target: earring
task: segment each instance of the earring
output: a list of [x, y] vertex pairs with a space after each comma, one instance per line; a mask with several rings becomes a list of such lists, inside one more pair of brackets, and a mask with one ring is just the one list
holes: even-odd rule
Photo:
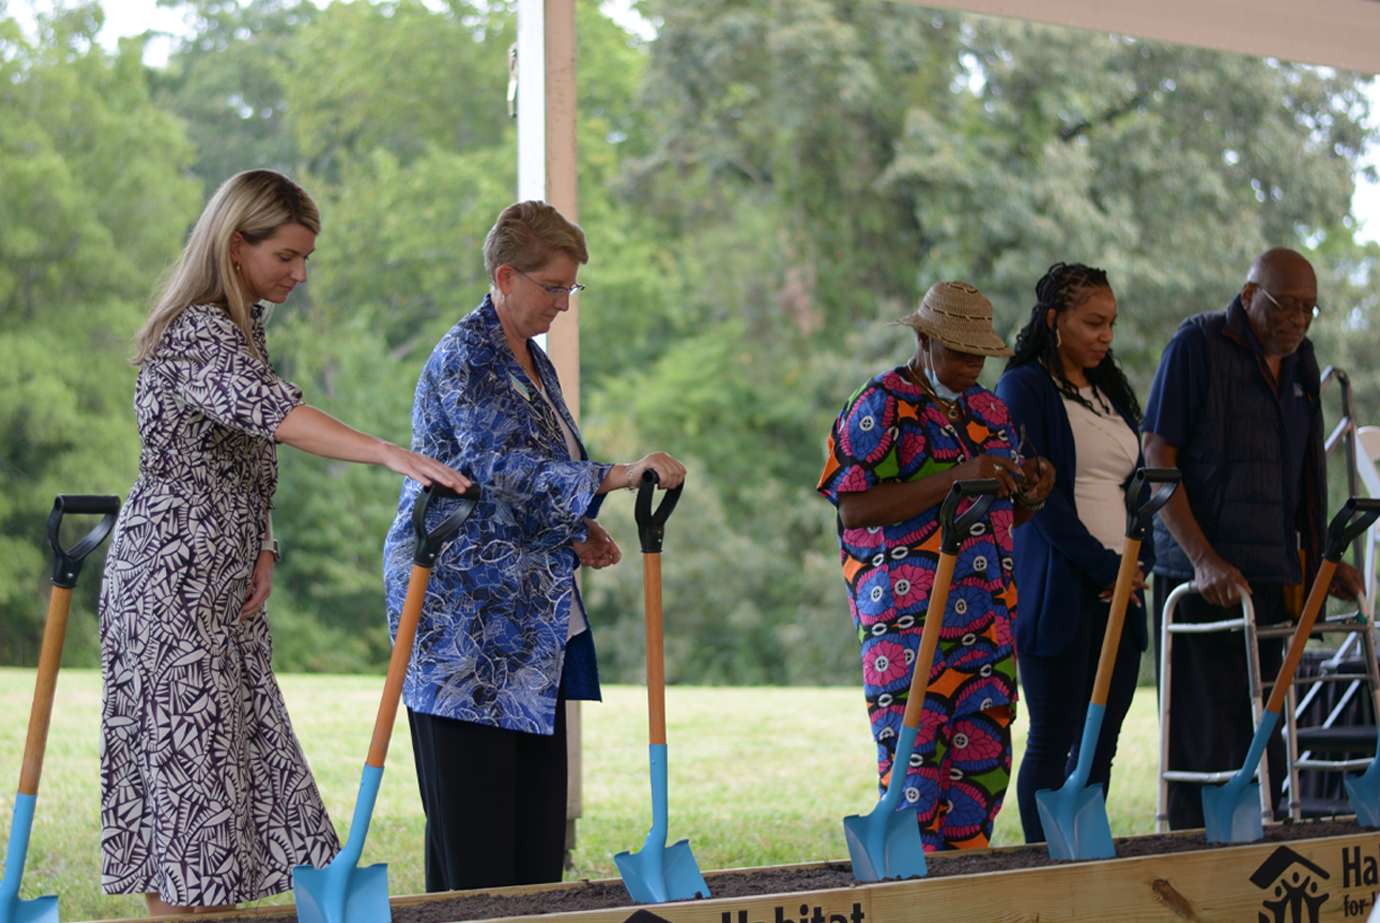
[[237, 262], [233, 264], [236, 273], [241, 273], [241, 265]]
[[1055, 336], [1056, 348], [1061, 348], [1061, 333], [1056, 324], [1055, 329]]

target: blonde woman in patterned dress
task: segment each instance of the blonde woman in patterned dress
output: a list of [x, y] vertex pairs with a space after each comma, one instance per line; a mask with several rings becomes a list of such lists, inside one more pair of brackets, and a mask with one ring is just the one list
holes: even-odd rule
[[137, 338], [135, 408], [142, 445], [139, 475], [126, 500], [109, 553], [100, 600], [103, 688], [101, 760], [103, 891], [112, 894], [144, 893], [151, 916], [224, 908], [291, 889], [291, 869], [298, 864], [324, 865], [340, 846], [291, 725], [271, 667], [271, 639], [264, 611], [277, 555], [269, 514], [277, 479], [276, 443], [342, 461], [377, 464], [425, 484], [435, 481], [463, 490], [469, 480], [435, 461], [350, 428], [302, 402], [300, 389], [277, 376], [268, 360], [262, 324], [263, 302], [282, 303], [306, 277], [306, 264], [320, 229], [319, 211], [305, 191], [281, 174], [258, 169], [226, 180], [207, 206]]

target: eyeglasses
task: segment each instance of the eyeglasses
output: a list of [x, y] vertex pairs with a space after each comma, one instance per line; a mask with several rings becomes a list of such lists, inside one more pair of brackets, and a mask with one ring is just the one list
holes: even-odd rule
[[1256, 285], [1257, 289], [1266, 296], [1275, 308], [1275, 312], [1286, 316], [1302, 314], [1310, 318], [1316, 318], [1320, 312], [1317, 304], [1309, 305], [1299, 302], [1293, 299], [1288, 299], [1287, 303], [1283, 303], [1262, 286]]
[[521, 275], [543, 290], [555, 301], [564, 297], [568, 297], [586, 289], [585, 285], [579, 283], [569, 286], [546, 286], [541, 284], [521, 270], [513, 267], [514, 271]]

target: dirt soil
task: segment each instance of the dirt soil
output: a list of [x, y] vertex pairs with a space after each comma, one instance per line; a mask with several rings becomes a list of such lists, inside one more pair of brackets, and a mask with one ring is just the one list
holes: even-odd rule
[[[423, 900], [393, 901], [393, 923], [451, 923], [507, 917], [635, 906], [620, 880], [598, 882], [586, 881], [535, 893], [503, 895], [456, 891]], [[705, 876], [714, 898], [753, 897], [771, 894], [847, 888], [856, 884], [849, 862], [837, 862], [809, 868], [768, 868], [738, 872], [709, 873]], [[928, 878], [1042, 867], [1057, 864], [1043, 845], [970, 853], [927, 854]], [[1225, 844], [1209, 844], [1202, 833], [1134, 837], [1116, 841], [1117, 858], [1122, 858], [1220, 848]], [[1365, 830], [1353, 822], [1311, 821], [1287, 823], [1267, 828], [1263, 842], [1279, 842], [1356, 834]], [[271, 912], [265, 910], [254, 915], [254, 923], [297, 923], [295, 911]], [[198, 917], [210, 923], [211, 914]]]

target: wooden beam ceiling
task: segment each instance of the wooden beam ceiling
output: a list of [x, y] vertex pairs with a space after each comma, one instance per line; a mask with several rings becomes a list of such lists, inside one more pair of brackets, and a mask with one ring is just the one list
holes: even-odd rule
[[941, 5], [946, 8], [1113, 33], [1358, 71], [1370, 74], [1380, 73], [1380, 2], [1376, 0], [962, 0], [947, 0]]

